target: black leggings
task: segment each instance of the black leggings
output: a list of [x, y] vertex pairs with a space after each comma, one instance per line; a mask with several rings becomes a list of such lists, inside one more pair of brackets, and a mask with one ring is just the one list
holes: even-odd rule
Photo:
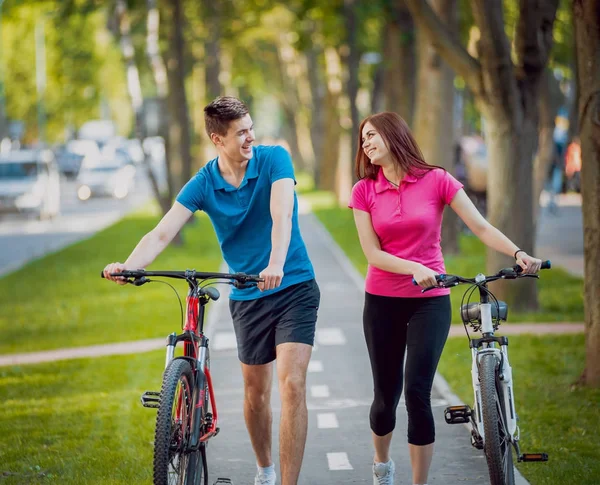
[[396, 421], [396, 411], [402, 391], [404, 376], [404, 358], [406, 353], [405, 401], [408, 414], [408, 443], [415, 445], [426, 445], [435, 442], [435, 428], [431, 405], [431, 390], [436, 369], [449, 331], [451, 320], [451, 307], [449, 295], [426, 298], [404, 298], [379, 296], [366, 293], [363, 320], [364, 331], [370, 359], [374, 383], [374, 399], [370, 411], [370, 423], [372, 431], [379, 436], [383, 436], [394, 430]]

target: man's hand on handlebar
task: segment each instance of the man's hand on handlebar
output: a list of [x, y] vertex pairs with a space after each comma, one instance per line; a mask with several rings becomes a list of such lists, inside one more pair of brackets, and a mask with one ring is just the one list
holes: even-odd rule
[[103, 271], [104, 278], [112, 281], [120, 285], [124, 285], [127, 284], [127, 280], [125, 278], [118, 276], [111, 276], [111, 273], [120, 273], [123, 271], [128, 269], [124, 264], [117, 262], [106, 265]]
[[258, 287], [260, 291], [265, 291], [270, 290], [276, 288], [280, 286], [284, 275], [283, 268], [282, 264], [277, 264], [271, 263], [268, 267], [261, 271], [259, 275], [263, 280], [262, 282], [258, 282]]

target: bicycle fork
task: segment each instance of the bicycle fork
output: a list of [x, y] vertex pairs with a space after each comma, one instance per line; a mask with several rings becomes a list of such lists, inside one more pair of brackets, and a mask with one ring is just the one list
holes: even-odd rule
[[[198, 449], [201, 443], [218, 434], [219, 430], [217, 426], [217, 413], [209, 366], [208, 339], [202, 334], [199, 344], [195, 375], [196, 383], [194, 387], [194, 401], [195, 405], [192, 418], [192, 433], [190, 443], [190, 448], [194, 450]], [[208, 412], [207, 405], [209, 401], [212, 413]]]

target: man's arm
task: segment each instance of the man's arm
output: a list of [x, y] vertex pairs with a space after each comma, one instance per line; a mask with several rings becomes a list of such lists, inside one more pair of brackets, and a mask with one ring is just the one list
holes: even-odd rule
[[124, 283], [123, 279], [116, 277], [110, 277], [109, 273], [116, 273], [126, 270], [132, 270], [144, 268], [151, 264], [154, 260], [167, 246], [191, 216], [192, 212], [177, 201], [173, 206], [153, 230], [146, 234], [140, 241], [124, 263], [112, 263], [106, 266], [104, 273], [105, 278], [110, 279], [118, 283]]
[[271, 188], [270, 211], [273, 223], [272, 227], [271, 240], [272, 247], [268, 266], [259, 274], [266, 280], [258, 285], [261, 290], [268, 290], [278, 287], [281, 283], [283, 276], [283, 268], [285, 263], [291, 237], [293, 206], [294, 208], [294, 180], [290, 178], [284, 178], [276, 181], [272, 184]]

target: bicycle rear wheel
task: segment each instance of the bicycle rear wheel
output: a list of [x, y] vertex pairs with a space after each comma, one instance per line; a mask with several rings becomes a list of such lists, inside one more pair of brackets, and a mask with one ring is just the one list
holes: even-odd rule
[[498, 362], [495, 354], [486, 354], [481, 357], [480, 362], [479, 373], [484, 433], [484, 449], [490, 477], [491, 485], [514, 485], [514, 469], [512, 451], [511, 437], [508, 431], [502, 388], [498, 373]]
[[190, 423], [193, 404], [192, 388], [193, 384], [193, 376], [190, 364], [184, 359], [174, 359], [168, 366], [164, 374], [156, 423], [154, 446], [154, 485], [185, 485], [190, 454], [185, 452], [190, 434]]

